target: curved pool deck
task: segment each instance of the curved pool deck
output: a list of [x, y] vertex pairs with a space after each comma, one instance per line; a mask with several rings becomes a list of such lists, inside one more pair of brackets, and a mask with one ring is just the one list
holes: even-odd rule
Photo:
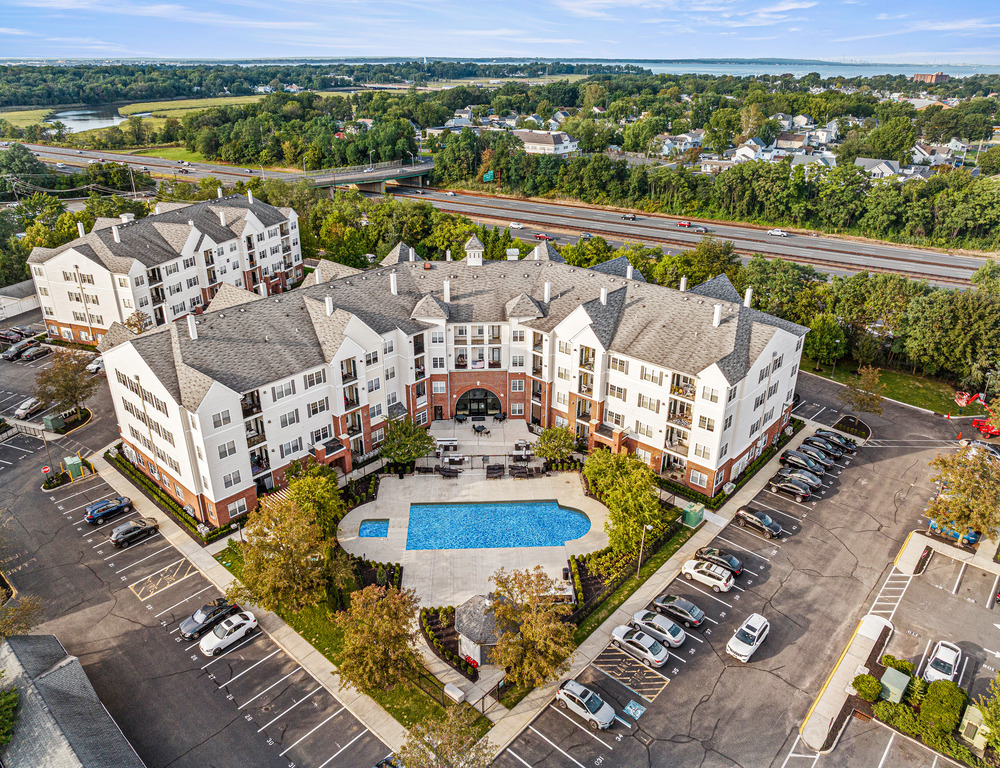
[[[403, 564], [403, 587], [415, 589], [423, 606], [458, 605], [474, 595], [490, 591], [489, 577], [502, 566], [509, 570], [531, 568], [540, 564], [550, 576], [560, 581], [570, 556], [603, 549], [608, 543], [604, 527], [608, 512], [602, 504], [585, 496], [577, 473], [563, 472], [529, 480], [515, 480], [508, 477], [488, 480], [483, 475], [467, 477], [464, 472], [457, 480], [446, 480], [435, 475], [413, 475], [400, 480], [394, 476], [383, 475], [377, 500], [354, 509], [341, 521], [338, 532], [340, 543], [350, 553], [380, 562], [398, 562]], [[553, 500], [590, 518], [590, 527], [587, 533], [560, 546], [459, 549], [407, 549], [410, 504], [462, 504], [547, 501]], [[360, 537], [359, 528], [365, 520], [389, 520], [388, 535], [384, 537]]]

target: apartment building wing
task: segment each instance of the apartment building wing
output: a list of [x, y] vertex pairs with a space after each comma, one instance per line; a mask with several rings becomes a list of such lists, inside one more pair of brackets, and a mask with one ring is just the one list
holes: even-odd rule
[[277, 208], [241, 195], [220, 196], [216, 199], [192, 204], [158, 203], [153, 214], [141, 220], [124, 213], [120, 219], [99, 218], [88, 234], [80, 223], [78, 238], [56, 248], [34, 248], [28, 260], [49, 335], [72, 341], [97, 344], [114, 322], [123, 322], [138, 310], [149, 316], [151, 325], [162, 325], [188, 313], [201, 311], [223, 284], [245, 287], [267, 294], [283, 290], [302, 276], [301, 253], [295, 212], [287, 208]]

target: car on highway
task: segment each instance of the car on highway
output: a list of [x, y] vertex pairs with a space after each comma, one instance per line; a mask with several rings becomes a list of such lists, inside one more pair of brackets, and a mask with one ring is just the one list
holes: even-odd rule
[[737, 526], [749, 528], [769, 539], [780, 537], [783, 531], [780, 525], [773, 520], [763, 511], [746, 506], [738, 508], [734, 519]]
[[764, 616], [756, 613], [750, 615], [737, 630], [727, 644], [726, 650], [729, 655], [744, 663], [748, 662], [756, 650], [761, 646], [769, 631], [769, 622]]
[[844, 452], [840, 447], [820, 436], [813, 435], [805, 438], [803, 444], [820, 450], [837, 460], [843, 457]]
[[707, 234], [710, 231], [706, 227], [702, 226], [696, 226], [690, 230], [695, 233]]
[[561, 684], [555, 695], [556, 702], [560, 708], [567, 709], [585, 720], [593, 730], [605, 730], [613, 724], [616, 713], [613, 707], [602, 699], [598, 694], [575, 680], [568, 680]]
[[773, 237], [780, 237], [784, 238], [788, 236], [788, 233], [781, 229], [772, 229], [767, 231], [767, 235]]
[[705, 612], [692, 602], [682, 597], [663, 592], [653, 600], [653, 608], [661, 614], [671, 617], [688, 628], [702, 626], [706, 620]]
[[857, 442], [834, 431], [825, 429], [817, 429], [813, 434], [839, 446], [845, 452], [851, 454], [855, 453], [857, 449]]
[[110, 542], [114, 548], [122, 549], [127, 547], [131, 544], [156, 534], [159, 528], [158, 522], [153, 517], [140, 517], [115, 527], [109, 537]]
[[806, 485], [812, 490], [818, 489], [822, 486], [822, 482], [817, 475], [807, 470], [796, 467], [789, 466], [787, 467], [780, 467], [776, 474], [779, 476], [796, 480]]
[[209, 633], [204, 636], [199, 643], [199, 647], [202, 653], [207, 656], [213, 656], [221, 654], [225, 649], [252, 633], [257, 626], [257, 621], [253, 614], [245, 611], [229, 616], [220, 623]]
[[105, 365], [102, 356], [97, 356], [86, 366], [85, 370], [90, 374], [104, 373], [105, 369]]
[[835, 463], [835, 458], [831, 456], [824, 451], [814, 446], [803, 443], [797, 448], [797, 452], [803, 454], [826, 469], [831, 468]]
[[627, 625], [619, 625], [612, 630], [611, 644], [636, 658], [647, 666], [660, 667], [665, 663], [669, 657], [667, 648], [652, 637]]
[[92, 525], [102, 525], [110, 519], [120, 514], [132, 511], [134, 507], [131, 501], [128, 497], [111, 497], [86, 506], [84, 518], [86, 522]]
[[632, 214], [623, 214], [621, 217], [622, 220], [635, 221], [636, 217], [634, 213]]
[[695, 552], [694, 559], [701, 560], [718, 565], [733, 573], [734, 576], [740, 576], [743, 570], [742, 562], [732, 553], [724, 549], [715, 547], [702, 547]]
[[807, 470], [818, 476], [822, 476], [826, 470], [824, 466], [803, 453], [793, 450], [786, 450], [779, 456], [779, 463], [784, 466], [796, 467]]
[[584, 232], [579, 235], [579, 239], [588, 241], [592, 239], [593, 235], [592, 234], [587, 232]]
[[517, 222], [510, 222], [509, 224], [509, 228], [511, 229], [515, 229], [519, 230], [524, 228], [522, 223]]
[[26, 351], [35, 347], [39, 346], [39, 342], [32, 339], [22, 339], [9, 347], [0, 355], [4, 360], [11, 361], [19, 359]]
[[182, 639], [187, 640], [197, 639], [210, 629], [230, 615], [238, 610], [238, 606], [230, 602], [225, 597], [220, 597], [210, 603], [204, 605], [198, 609], [190, 616], [181, 621], [179, 628]]
[[948, 539], [963, 546], [974, 546], [980, 538], [980, 533], [969, 527], [962, 533], [947, 523], [939, 524], [936, 519], [930, 519], [928, 526], [929, 532]]
[[373, 173], [375, 169], [370, 167], [369, 168], [365, 168], [363, 171], [363, 173], [367, 174], [368, 173]]
[[141, 166], [140, 169], [141, 172], [149, 172], [149, 168], [146, 166]]
[[938, 641], [931, 655], [928, 660], [922, 676], [928, 683], [941, 680], [954, 681], [962, 662], [962, 650], [956, 645], [946, 641]]
[[534, 235], [535, 240], [550, 241], [554, 241], [555, 238], [545, 233], [538, 233]]
[[242, 170], [245, 170], [243, 171], [249, 174], [253, 174], [255, 170], [247, 168]]
[[716, 564], [699, 560], [692, 559], [685, 562], [681, 569], [681, 574], [689, 581], [694, 580], [712, 588], [716, 592], [727, 592], [731, 590], [734, 579], [732, 572]]
[[182, 161], [182, 165], [185, 167], [191, 167], [191, 163], [188, 161]]
[[768, 484], [768, 488], [773, 493], [782, 493], [788, 495], [796, 501], [800, 503], [808, 499], [811, 495], [811, 490], [806, 484], [798, 480], [776, 474], [769, 479]]
[[44, 403], [37, 398], [31, 397], [21, 403], [14, 412], [13, 417], [17, 419], [26, 419], [44, 409]]
[[689, 221], [683, 220], [677, 222], [676, 226], [684, 228], [690, 228], [694, 225]]
[[181, 174], [185, 174], [189, 173], [188, 169], [184, 168], [180, 168], [176, 169], [176, 172]]
[[67, 166], [63, 163], [58, 163], [54, 166], [58, 169], [65, 169], [66, 167]]
[[21, 361], [32, 361], [43, 357], [51, 353], [51, 349], [39, 345], [31, 348], [24, 352], [21, 356]]
[[452, 197], [456, 196], [456, 193], [452, 191], [448, 191], [444, 192], [445, 197], [446, 196]]
[[78, 149], [76, 152], [78, 154], [83, 154], [83, 151]]
[[684, 631], [672, 620], [652, 611], [646, 610], [641, 610], [633, 614], [630, 623], [632, 627], [645, 633], [657, 640], [674, 648], [681, 646], [686, 638]]

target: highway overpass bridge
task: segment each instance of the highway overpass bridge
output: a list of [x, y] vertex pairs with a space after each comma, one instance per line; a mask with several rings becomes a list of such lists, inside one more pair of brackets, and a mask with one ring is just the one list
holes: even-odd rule
[[433, 159], [421, 157], [420, 161], [408, 164], [398, 161], [387, 162], [346, 168], [321, 170], [307, 173], [306, 177], [314, 187], [326, 188], [349, 187], [372, 193], [385, 193], [387, 184], [408, 187], [424, 187], [427, 183], [429, 174], [434, 170]]

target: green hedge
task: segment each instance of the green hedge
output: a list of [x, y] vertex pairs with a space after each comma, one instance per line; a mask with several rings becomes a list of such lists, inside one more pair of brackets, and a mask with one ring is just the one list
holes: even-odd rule
[[717, 510], [781, 450], [804, 426], [804, 421], [792, 417], [790, 424], [793, 430], [792, 435], [788, 435], [782, 430], [775, 448], [769, 447], [748, 467], [734, 483], [735, 487], [731, 495], [721, 492], [712, 498], [691, 489], [687, 486], [657, 475], [657, 481], [660, 487], [670, 491], [689, 500], [704, 504], [708, 509]]
[[577, 604], [583, 603], [583, 594], [582, 581], [580, 576], [578, 563], [576, 554], [570, 557], [570, 565], [574, 587], [576, 594]]
[[879, 697], [881, 693], [881, 682], [873, 676], [869, 674], [859, 674], [853, 679], [852, 686], [860, 697], [866, 701], [871, 702], [875, 702]]
[[884, 654], [880, 660], [880, 662], [883, 666], [891, 668], [913, 677], [916, 670], [916, 665], [909, 661], [904, 659], [898, 659], [890, 654]]
[[873, 708], [873, 713], [877, 719], [913, 738], [921, 741], [930, 748], [974, 768], [985, 768], [988, 764], [976, 756], [967, 745], [958, 741], [953, 733], [943, 732], [932, 727], [928, 728], [923, 719], [912, 707], [904, 703], [894, 703], [886, 701], [878, 701]]

